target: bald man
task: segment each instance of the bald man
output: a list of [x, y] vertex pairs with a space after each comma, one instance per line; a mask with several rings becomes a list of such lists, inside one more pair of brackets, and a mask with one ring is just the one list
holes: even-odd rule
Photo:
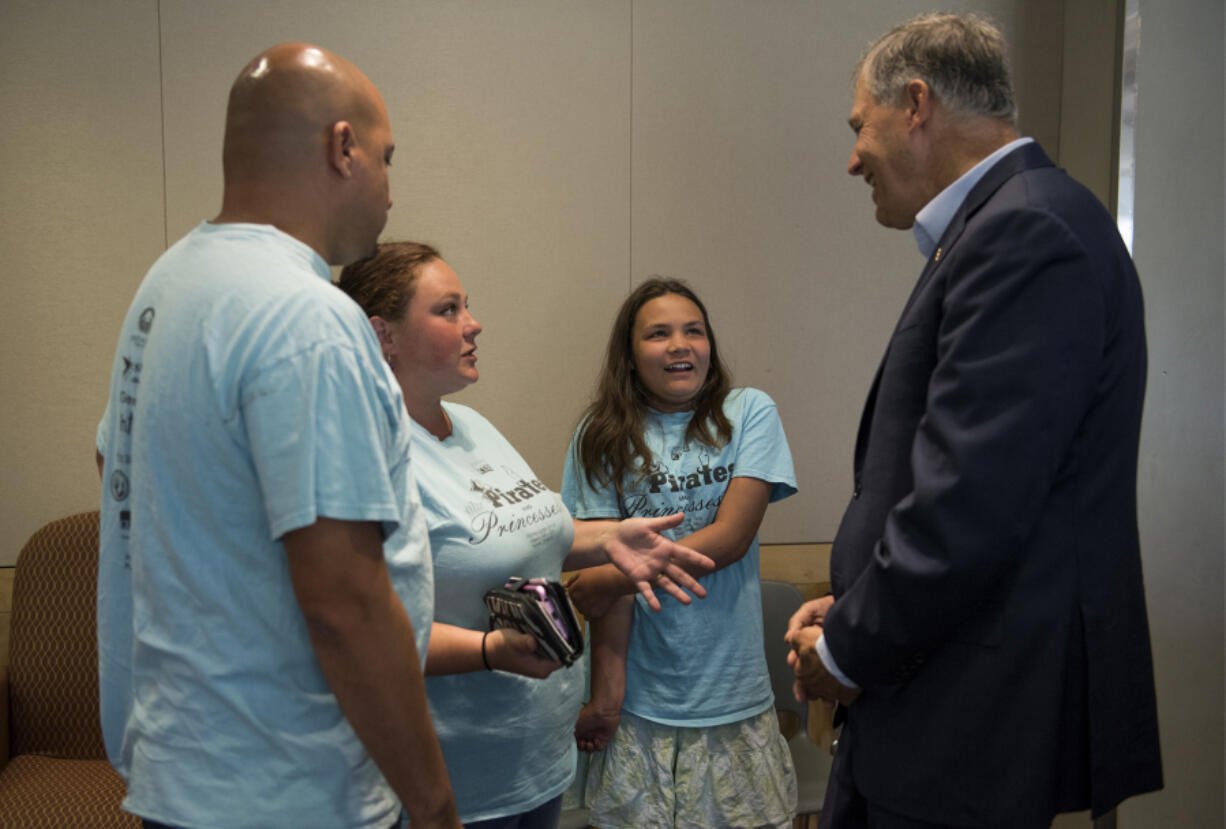
[[102, 723], [109, 758], [129, 784], [124, 807], [152, 826], [277, 826], [390, 827], [404, 807], [414, 827], [459, 826], [438, 742], [428, 718], [421, 670], [432, 614], [432, 574], [426, 533], [408, 463], [409, 434], [402, 401], [363, 312], [330, 284], [330, 265], [344, 265], [373, 251], [390, 207], [388, 170], [394, 146], [384, 104], [371, 82], [351, 63], [316, 46], [287, 42], [252, 59], [232, 85], [226, 117], [223, 209], [166, 251], [145, 277], [124, 320], [113, 365], [109, 401], [96, 438], [103, 479], [98, 628]]

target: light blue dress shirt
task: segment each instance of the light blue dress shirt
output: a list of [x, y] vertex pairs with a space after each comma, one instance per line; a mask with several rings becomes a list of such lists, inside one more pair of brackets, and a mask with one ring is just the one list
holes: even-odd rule
[[971, 190], [992, 167], [1005, 156], [1019, 147], [1033, 142], [1033, 138], [1023, 137], [1004, 145], [978, 163], [935, 197], [917, 213], [912, 230], [920, 251], [925, 258], [931, 257], [949, 224]]

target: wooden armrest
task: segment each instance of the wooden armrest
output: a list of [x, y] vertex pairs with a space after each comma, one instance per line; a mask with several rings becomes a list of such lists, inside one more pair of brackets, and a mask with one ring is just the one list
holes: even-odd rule
[[7, 664], [0, 664], [0, 770], [6, 765], [10, 757], [9, 720], [9, 689], [8, 668]]
[[[804, 585], [828, 583], [830, 579], [829, 564], [831, 543], [802, 543], [800, 544], [762, 544], [760, 548], [760, 578], [790, 582], [799, 586]], [[806, 598], [816, 598], [809, 594], [801, 587], [802, 593], [806, 593]]]

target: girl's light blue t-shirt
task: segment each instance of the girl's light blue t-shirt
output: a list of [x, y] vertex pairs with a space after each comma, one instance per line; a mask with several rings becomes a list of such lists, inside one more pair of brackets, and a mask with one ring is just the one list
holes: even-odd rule
[[[685, 606], [661, 592], [662, 611], [652, 612], [642, 597], [637, 597], [627, 662], [627, 683], [623, 708], [643, 718], [667, 725], [698, 727], [736, 722], [771, 708], [774, 698], [764, 657], [759, 574], [759, 549], [756, 535], [745, 555], [735, 563], [701, 579], [708, 596]], [[646, 478], [625, 480], [620, 503], [615, 488], [592, 489], [578, 464], [576, 443], [573, 437], [564, 469], [562, 499], [579, 520], [636, 516], [664, 516], [683, 510], [684, 523], [664, 534], [677, 540], [712, 523], [732, 477], [752, 477], [770, 483], [772, 503], [797, 492], [791, 453], [773, 400], [760, 390], [745, 388], [731, 391], [723, 408], [733, 427], [732, 439], [721, 449], [686, 441], [685, 432], [692, 413], [650, 413], [644, 433], [655, 463]]]

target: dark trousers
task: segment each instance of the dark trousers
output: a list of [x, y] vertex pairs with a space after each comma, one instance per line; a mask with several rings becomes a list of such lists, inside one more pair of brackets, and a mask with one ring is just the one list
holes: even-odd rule
[[[142, 819], [142, 823], [143, 829], [176, 829], [176, 827], [151, 821], [146, 819]], [[394, 829], [400, 825], [400, 821], [398, 817], [397, 821], [391, 824], [387, 829]]]
[[850, 731], [851, 723], [845, 721], [833, 762], [819, 823], [819, 829], [950, 829], [945, 825], [918, 820], [891, 812], [869, 802], [856, 788], [851, 769], [852, 742]]
[[465, 829], [556, 829], [562, 809], [562, 796], [560, 795], [528, 812], [503, 817], [465, 823]]

